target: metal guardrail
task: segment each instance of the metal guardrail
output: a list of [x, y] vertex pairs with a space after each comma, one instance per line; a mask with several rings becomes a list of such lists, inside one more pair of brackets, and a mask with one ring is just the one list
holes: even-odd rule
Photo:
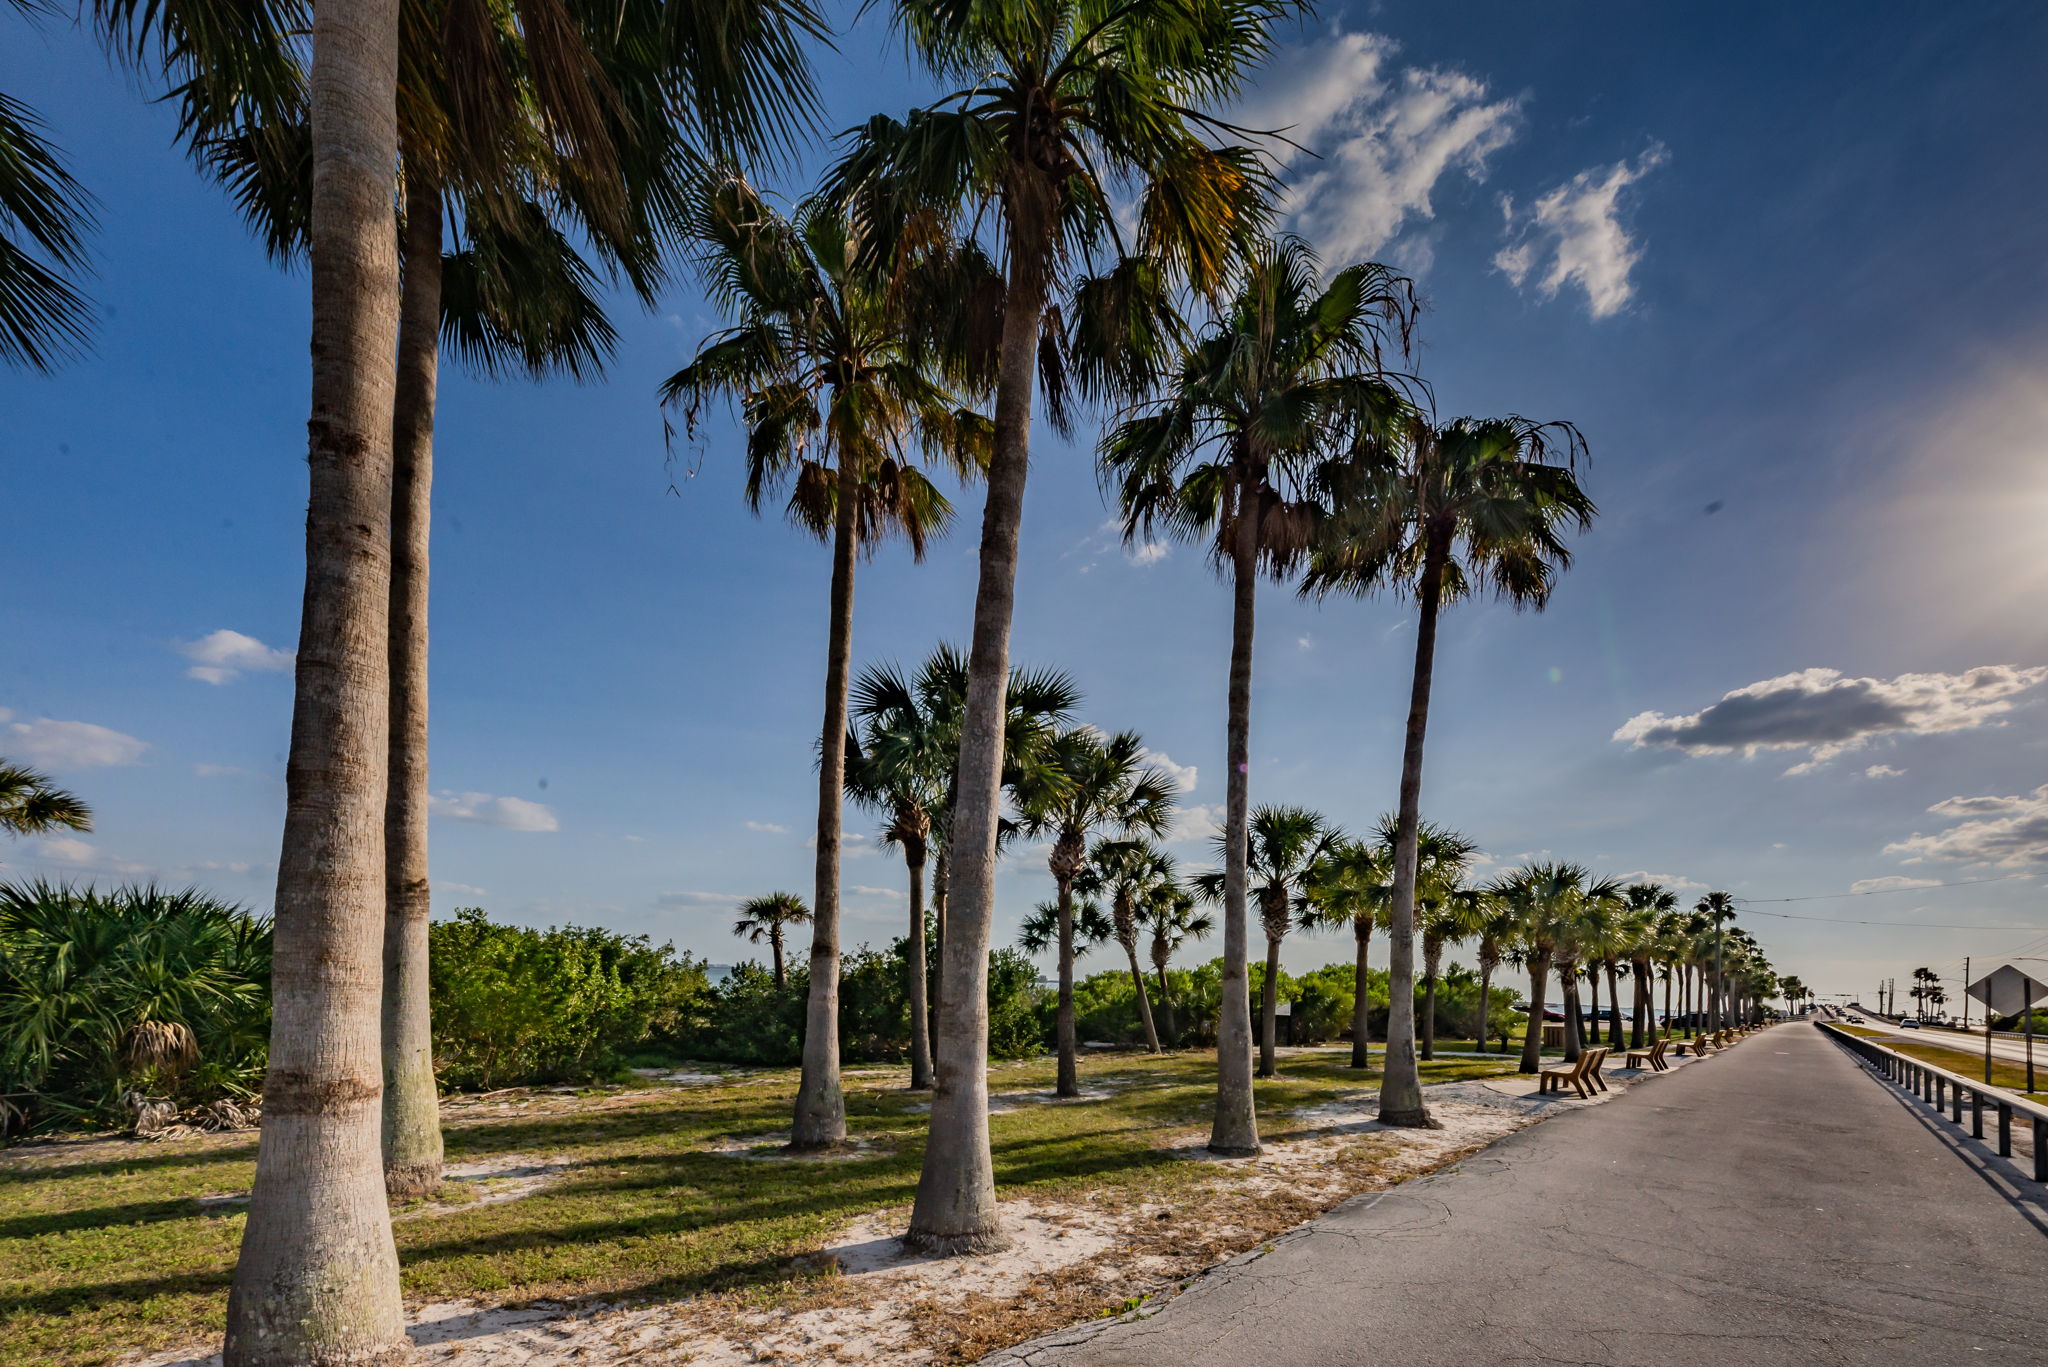
[[1817, 1023], [1829, 1036], [1859, 1058], [1873, 1073], [1915, 1094], [1959, 1126], [1964, 1124], [1965, 1096], [1969, 1098], [1971, 1137], [1984, 1140], [1986, 1109], [1996, 1112], [1996, 1144], [1998, 1156], [2013, 1160], [2013, 1124], [2017, 1117], [2031, 1124], [2033, 1180], [2048, 1183], [2048, 1108], [2015, 1095], [2012, 1091], [1990, 1086], [1887, 1048], [1823, 1021]]

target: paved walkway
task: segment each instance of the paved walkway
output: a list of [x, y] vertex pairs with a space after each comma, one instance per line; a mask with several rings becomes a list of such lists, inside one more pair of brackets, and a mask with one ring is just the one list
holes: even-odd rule
[[1615, 1367], [1886, 1367], [1921, 1360], [2036, 1367], [2048, 1362], [2048, 1224], [2041, 1189], [1992, 1173], [1969, 1143], [1866, 1073], [1813, 1026], [1796, 1022], [1761, 1033], [1726, 1053], [1523, 1131], [1452, 1169], [1349, 1204], [1209, 1276], [1152, 1317], [1054, 1335], [991, 1360], [1037, 1367], [1337, 1367], [1522, 1367], [1533, 1364]]

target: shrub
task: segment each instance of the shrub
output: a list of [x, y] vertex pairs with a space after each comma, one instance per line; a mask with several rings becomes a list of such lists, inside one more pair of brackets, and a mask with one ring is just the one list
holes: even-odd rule
[[170, 893], [152, 886], [127, 886], [108, 893], [40, 882], [0, 886], [0, 1131], [68, 1124], [121, 1125], [133, 1119], [122, 1098], [130, 1092], [182, 1109], [227, 1097], [250, 1098], [260, 1084], [269, 1030], [269, 923], [193, 889]]

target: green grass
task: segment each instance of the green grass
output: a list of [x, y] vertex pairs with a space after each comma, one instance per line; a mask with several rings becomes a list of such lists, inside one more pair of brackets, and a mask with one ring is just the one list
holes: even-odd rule
[[[1834, 1025], [1845, 1033], [1884, 1040], [1884, 1046], [1896, 1052], [1976, 1081], [1984, 1077], [1982, 1056], [1936, 1045], [1917, 1043], [1898, 1038], [1895, 1030], [1849, 1025]], [[2048, 1104], [2048, 1092], [2038, 1091], [2030, 1094], [2025, 1091], [2026, 1073], [2024, 1064], [1993, 1058], [1990, 1082], [1992, 1086], [2013, 1091], [2034, 1102]], [[2048, 1050], [2044, 1050], [2043, 1058], [2036, 1063], [2036, 1085], [2048, 1074]]]
[[[807, 1274], [791, 1265], [857, 1216], [911, 1202], [921, 1162], [925, 1120], [896, 1077], [848, 1077], [848, 1129], [873, 1150], [828, 1161], [769, 1161], [711, 1150], [786, 1128], [796, 1074], [783, 1071], [636, 1098], [596, 1089], [575, 1098], [539, 1093], [520, 1098], [523, 1112], [451, 1111], [445, 1130], [450, 1164], [516, 1154], [570, 1162], [561, 1180], [517, 1201], [402, 1207], [395, 1229], [409, 1299], [651, 1299], [718, 1290], [767, 1299], [796, 1288]], [[217, 1339], [245, 1208], [199, 1205], [193, 1198], [247, 1192], [254, 1171], [255, 1137], [229, 1134], [151, 1144], [122, 1140], [25, 1146], [0, 1155], [0, 1358], [8, 1367], [99, 1367], [127, 1350], [191, 1346]], [[1105, 1101], [1027, 1106], [991, 1118], [998, 1187], [1059, 1198], [1111, 1191], [1153, 1200], [1213, 1179], [1214, 1166], [1174, 1158], [1166, 1149], [1205, 1138], [1215, 1068], [1212, 1054], [1087, 1058], [1082, 1083], [1122, 1088]], [[1379, 1074], [1346, 1068], [1347, 1050], [1282, 1058], [1283, 1078], [1259, 1084], [1258, 1102], [1268, 1138], [1285, 1137], [1290, 1111], [1377, 1084]], [[1049, 1060], [996, 1067], [993, 1092], [1050, 1090], [1053, 1070]], [[1424, 1065], [1426, 1082], [1455, 1081], [1512, 1071], [1512, 1064], [1455, 1058]]]

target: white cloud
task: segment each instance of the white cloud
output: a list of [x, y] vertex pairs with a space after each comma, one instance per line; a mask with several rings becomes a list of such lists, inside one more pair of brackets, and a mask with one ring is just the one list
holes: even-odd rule
[[177, 650], [194, 663], [186, 671], [189, 677], [217, 685], [228, 683], [244, 672], [281, 672], [291, 669], [295, 660], [294, 652], [273, 648], [250, 636], [228, 629], [219, 629], [196, 641], [179, 643]]
[[38, 840], [37, 852], [43, 858], [56, 863], [78, 866], [94, 864], [99, 857], [95, 848], [90, 842], [72, 837], [53, 837]]
[[1543, 299], [1553, 298], [1567, 285], [1583, 290], [1593, 318], [1607, 318], [1625, 306], [1635, 292], [1630, 277], [1642, 251], [1623, 222], [1624, 192], [1667, 159], [1666, 149], [1655, 143], [1635, 159], [1589, 169], [1537, 198], [1527, 210], [1519, 210], [1507, 195], [1500, 200], [1509, 241], [1493, 262], [1518, 289], [1529, 284]]
[[553, 832], [559, 830], [559, 822], [554, 812], [546, 805], [515, 797], [499, 797], [484, 793], [470, 792], [455, 794], [444, 792], [430, 798], [430, 812], [446, 819], [523, 832]]
[[1928, 809], [1933, 815], [1960, 819], [1948, 829], [1931, 835], [1916, 833], [1908, 839], [1884, 846], [1884, 853], [1906, 856], [1905, 863], [1916, 863], [1925, 860], [1994, 865], [2012, 868], [2048, 864], [2048, 783], [2023, 796], [1954, 797], [1937, 803]]
[[1617, 875], [1618, 880], [1624, 884], [1637, 883], [1656, 883], [1673, 892], [1706, 891], [1709, 885], [1682, 876], [1638, 870], [1634, 872]]
[[1315, 647], [1315, 639], [1311, 633], [1305, 633], [1298, 637], [1296, 643], [1298, 648], [1303, 651], [1312, 651]]
[[1853, 894], [1869, 893], [1938, 886], [1940, 880], [1915, 878], [1897, 875], [1890, 875], [1858, 880], [1850, 885], [1849, 892]]
[[[1397, 66], [1398, 43], [1379, 34], [1337, 31], [1333, 36], [1280, 52], [1268, 65], [1266, 81], [1238, 105], [1233, 120], [1261, 130], [1279, 130], [1298, 147], [1280, 143], [1269, 148], [1283, 171], [1298, 164], [1305, 170], [1288, 184], [1283, 207], [1288, 226], [1314, 241], [1329, 263], [1342, 264], [1379, 255], [1415, 221], [1432, 219], [1437, 186], [1452, 174], [1483, 181], [1489, 158], [1515, 138], [1520, 123], [1517, 99], [1492, 99], [1485, 81], [1451, 69]], [[1403, 252], [1413, 270], [1426, 263], [1427, 246], [1410, 241]]]
[[1638, 714], [1615, 731], [1612, 738], [1637, 748], [1664, 747], [1695, 755], [1740, 753], [1748, 757], [1767, 750], [1806, 750], [1810, 758], [1785, 772], [1798, 775], [1884, 735], [1930, 735], [1995, 725], [2013, 708], [2012, 698], [2048, 679], [2048, 667], [1984, 666], [1956, 674], [1908, 674], [1889, 679], [1847, 677], [1835, 669], [1814, 668], [1765, 680], [1726, 693], [1721, 700], [1694, 714], [1673, 717], [1652, 711]]
[[[857, 832], [843, 832], [841, 836], [840, 849], [843, 858], [852, 858], [875, 853], [877, 847], [867, 835]], [[816, 850], [818, 837], [814, 834], [806, 838], [805, 844], [806, 848]]]
[[1129, 559], [1133, 564], [1143, 567], [1157, 564], [1169, 556], [1171, 548], [1168, 542], [1148, 539], [1136, 542], [1131, 546], [1127, 554]]
[[666, 907], [725, 906], [736, 904], [741, 900], [737, 895], [712, 892], [687, 890], [662, 892], [655, 899], [658, 905]]
[[1172, 760], [1170, 756], [1162, 752], [1149, 749], [1142, 749], [1139, 757], [1146, 764], [1159, 770], [1171, 778], [1181, 793], [1191, 792], [1198, 786], [1198, 767], [1194, 765], [1181, 765]]
[[449, 880], [441, 880], [433, 885], [435, 891], [454, 896], [481, 897], [487, 895], [487, 889]]
[[790, 828], [775, 823], [748, 820], [743, 823], [747, 830], [759, 833], [779, 835], [786, 835], [790, 833]]
[[1207, 841], [1221, 834], [1226, 813], [1224, 804], [1189, 805], [1179, 809], [1174, 827], [1167, 838], [1173, 842]]
[[907, 893], [899, 889], [861, 885], [847, 885], [844, 890], [848, 893], [863, 896], [897, 900], [907, 900]]
[[1868, 767], [1863, 771], [1863, 777], [1870, 779], [1879, 779], [1904, 776], [1905, 770], [1884, 764], [1876, 764]]
[[38, 718], [33, 721], [12, 721], [12, 712], [0, 707], [0, 723], [6, 723], [0, 739], [7, 754], [31, 764], [56, 768], [78, 768], [135, 764], [149, 747], [149, 743], [93, 723]]

